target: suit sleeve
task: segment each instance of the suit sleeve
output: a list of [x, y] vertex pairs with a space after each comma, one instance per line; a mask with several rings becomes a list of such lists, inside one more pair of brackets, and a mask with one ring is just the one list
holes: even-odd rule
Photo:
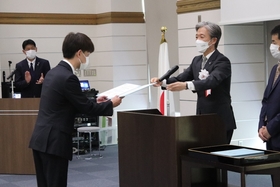
[[51, 68], [50, 69], [50, 64], [48, 60], [45, 60], [44, 65], [43, 72], [42, 72], [44, 76], [45, 77], [47, 73]]
[[90, 115], [101, 116], [109, 116], [113, 115], [113, 105], [111, 101], [109, 100], [105, 102], [100, 103], [96, 103], [96, 101], [94, 100], [90, 100], [82, 93], [79, 82], [78, 78], [74, 75], [73, 75], [68, 78], [68, 79], [65, 84], [65, 95], [72, 104], [73, 105], [74, 105], [78, 112]]
[[168, 79], [167, 80], [167, 84], [170, 84], [176, 82], [181, 82], [190, 81], [194, 80], [194, 73], [193, 75], [194, 69], [193, 71], [194, 66], [193, 63], [197, 60], [194, 60], [198, 57], [195, 57], [192, 62], [190, 66], [181, 73], [176, 77], [172, 77]]
[[20, 89], [25, 88], [29, 85], [26, 81], [25, 78], [25, 73], [21, 64], [19, 63], [17, 64], [16, 65], [15, 80], [15, 86]]

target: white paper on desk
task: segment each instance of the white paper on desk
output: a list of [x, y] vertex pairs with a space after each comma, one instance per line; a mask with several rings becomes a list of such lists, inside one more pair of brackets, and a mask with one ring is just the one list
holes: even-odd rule
[[109, 90], [102, 93], [98, 94], [98, 96], [107, 96], [108, 99], [110, 99], [117, 95], [120, 97], [124, 97], [130, 94], [138, 91], [145, 88], [150, 86], [154, 84], [153, 83], [140, 86], [135, 84], [126, 83], [122, 85], [121, 85]]
[[210, 152], [213, 154], [222, 155], [222, 156], [239, 157], [252, 156], [259, 155], [263, 155], [264, 153], [265, 152], [261, 150], [257, 150], [242, 148], [238, 148], [240, 149], [236, 149], [220, 151]]

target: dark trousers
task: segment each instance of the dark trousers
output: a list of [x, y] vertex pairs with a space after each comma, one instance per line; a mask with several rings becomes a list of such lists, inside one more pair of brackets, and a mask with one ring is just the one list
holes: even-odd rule
[[37, 183], [38, 187], [65, 187], [67, 186], [67, 182], [68, 166], [69, 162], [67, 159], [53, 155], [52, 155], [34, 150], [33, 149], [33, 154], [35, 166]]
[[227, 133], [227, 143], [230, 144], [233, 133], [234, 130], [228, 130]]

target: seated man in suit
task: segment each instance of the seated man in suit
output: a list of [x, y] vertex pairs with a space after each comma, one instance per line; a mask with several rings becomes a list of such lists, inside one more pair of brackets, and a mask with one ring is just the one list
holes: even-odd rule
[[47, 72], [50, 70], [50, 65], [48, 60], [43, 59], [36, 56], [37, 49], [36, 45], [34, 41], [30, 39], [24, 41], [22, 45], [23, 51], [23, 52], [26, 56], [26, 58], [18, 63], [16, 64], [15, 81], [15, 86], [21, 93], [21, 98], [23, 98], [40, 97], [41, 93], [42, 85]]

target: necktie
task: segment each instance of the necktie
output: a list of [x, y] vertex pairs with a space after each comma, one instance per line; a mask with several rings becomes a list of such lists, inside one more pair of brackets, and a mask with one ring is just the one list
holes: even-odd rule
[[207, 59], [204, 55], [202, 58], [202, 64], [201, 69], [204, 69]]
[[33, 63], [30, 63], [30, 71], [31, 77], [34, 77], [34, 72]]
[[276, 81], [280, 73], [280, 62], [277, 67], [274, 79], [273, 86]]

